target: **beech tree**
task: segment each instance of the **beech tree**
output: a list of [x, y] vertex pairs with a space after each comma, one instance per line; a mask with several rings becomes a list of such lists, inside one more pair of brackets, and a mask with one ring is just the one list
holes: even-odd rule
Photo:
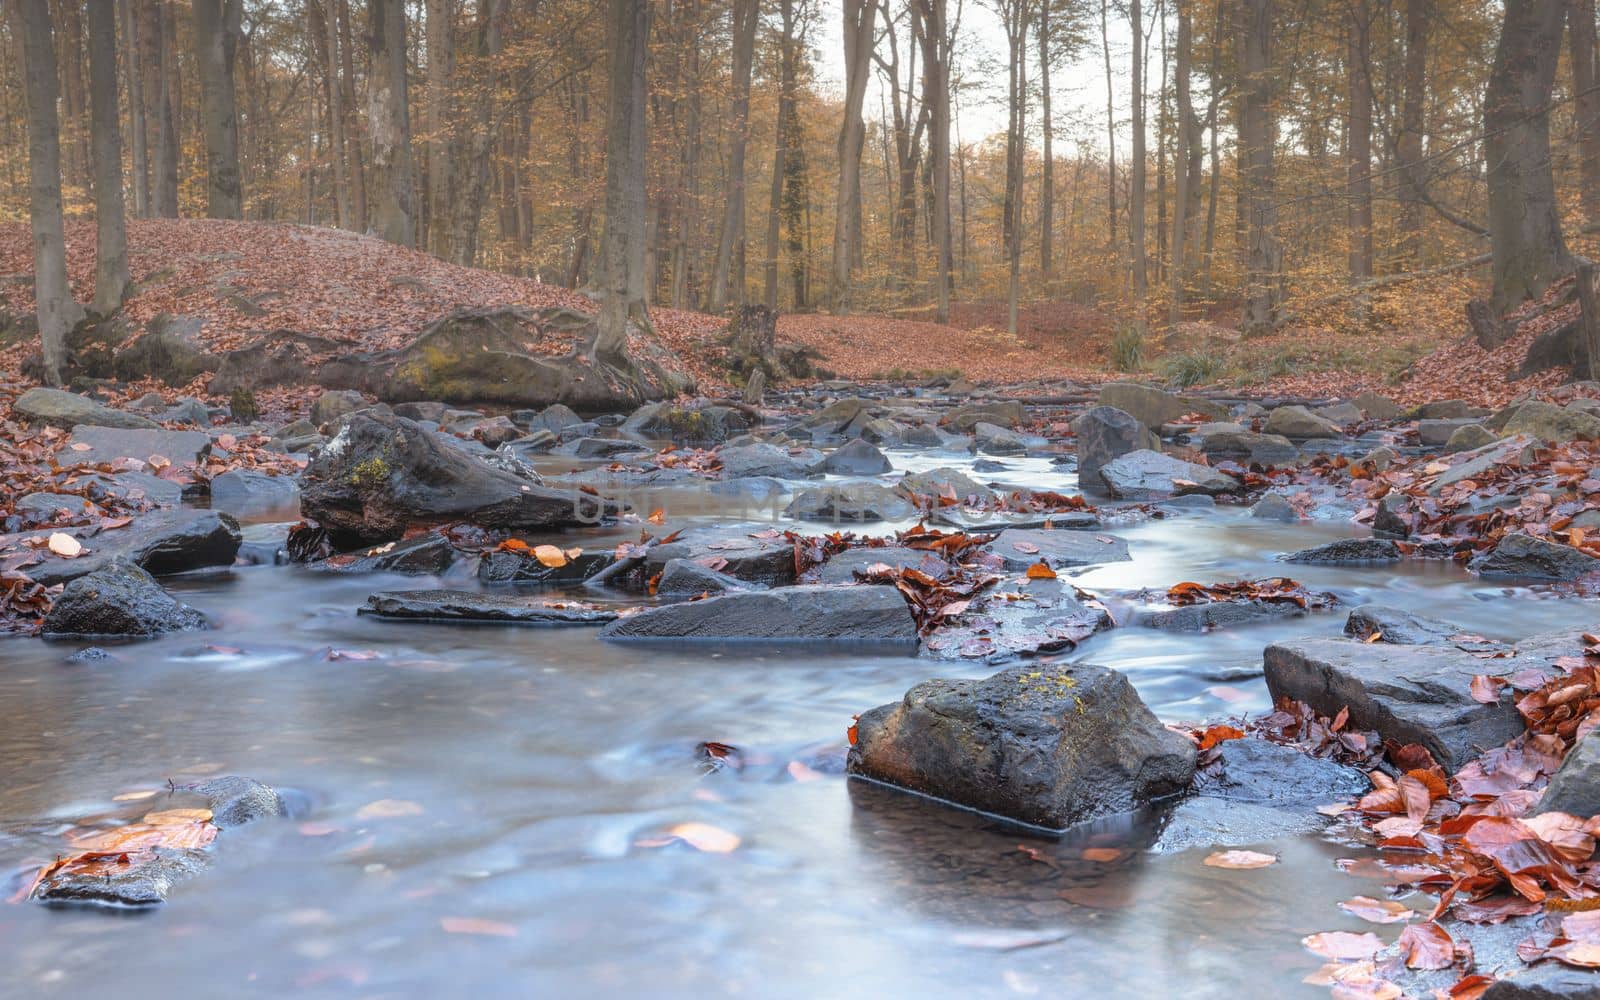
[[30, 219], [33, 247], [35, 308], [42, 349], [44, 382], [55, 387], [61, 385], [67, 356], [66, 335], [84, 314], [72, 295], [67, 273], [61, 190], [61, 161], [59, 139], [57, 67], [48, 0], [10, 0], [13, 30], [21, 52], [26, 103], [30, 177]]
[[207, 187], [207, 215], [213, 218], [242, 219], [242, 191], [240, 171], [238, 127], [234, 78], [236, 50], [241, 27], [242, 0], [192, 0], [194, 41], [202, 95], [202, 118], [206, 149]]
[[407, 247], [415, 244], [417, 228], [417, 209], [407, 90], [405, 9], [403, 0], [368, 0], [371, 64], [368, 83], [369, 125], [371, 136], [375, 195], [371, 209], [373, 228], [381, 238]]
[[646, 54], [650, 20], [649, 5], [639, 0], [609, 0], [610, 92], [607, 133], [605, 220], [600, 251], [600, 317], [594, 353], [597, 358], [613, 363], [628, 364], [627, 333], [629, 321], [648, 323], [645, 283], [645, 160], [647, 149], [645, 125]]
[[91, 135], [97, 242], [95, 309], [104, 316], [120, 307], [130, 279], [125, 219], [121, 142], [118, 103], [115, 12], [110, 2], [90, 2], [87, 8], [90, 83]]

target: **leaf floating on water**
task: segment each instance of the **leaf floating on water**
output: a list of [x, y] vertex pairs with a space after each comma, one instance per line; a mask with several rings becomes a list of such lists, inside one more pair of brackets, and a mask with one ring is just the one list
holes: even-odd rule
[[421, 815], [426, 811], [419, 803], [406, 800], [392, 799], [382, 799], [369, 803], [357, 810], [355, 817], [360, 820], [398, 818]]
[[191, 822], [203, 822], [210, 821], [213, 817], [212, 810], [204, 808], [193, 809], [173, 809], [154, 811], [145, 815], [143, 822], [153, 825], [167, 825]]
[[1264, 868], [1277, 863], [1278, 858], [1274, 855], [1245, 850], [1231, 850], [1212, 853], [1205, 858], [1203, 863], [1211, 867], [1240, 870]]
[[1114, 848], [1085, 848], [1080, 853], [1080, 857], [1084, 860], [1099, 863], [1111, 863], [1120, 859], [1125, 855], [1122, 850]]
[[465, 917], [443, 917], [439, 923], [446, 933], [506, 937], [516, 937], [519, 930], [512, 924], [483, 918]]
[[47, 547], [49, 551], [64, 558], [75, 558], [81, 555], [85, 551], [81, 543], [74, 536], [61, 532], [55, 532], [50, 535], [47, 542]]
[[1337, 960], [1369, 959], [1385, 946], [1383, 941], [1371, 932], [1356, 933], [1341, 931], [1330, 931], [1310, 935], [1302, 938], [1302, 945], [1310, 951], [1322, 957]]
[[1366, 896], [1358, 896], [1339, 904], [1340, 908], [1353, 915], [1372, 923], [1383, 924], [1402, 922], [1416, 916], [1416, 912], [1400, 903], [1392, 900], [1380, 900]]
[[667, 833], [681, 840], [697, 850], [709, 853], [730, 853], [740, 846], [742, 839], [732, 833], [711, 825], [699, 822], [688, 822], [670, 828]]

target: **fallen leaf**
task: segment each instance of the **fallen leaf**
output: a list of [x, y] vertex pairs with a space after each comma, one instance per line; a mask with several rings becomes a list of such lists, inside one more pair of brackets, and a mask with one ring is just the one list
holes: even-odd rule
[[76, 558], [85, 551], [81, 543], [74, 536], [61, 532], [55, 532], [50, 535], [47, 542], [47, 548], [53, 553], [64, 558]]
[[395, 818], [422, 815], [425, 810], [420, 804], [411, 801], [395, 799], [382, 799], [369, 803], [357, 810], [355, 817], [360, 820]]
[[1026, 571], [1026, 577], [1029, 579], [1056, 579], [1057, 575], [1047, 564], [1041, 561], [1033, 564], [1028, 567]]
[[443, 917], [440, 921], [441, 928], [448, 933], [505, 937], [515, 937], [519, 931], [513, 924], [481, 918], [465, 917]]
[[697, 822], [688, 822], [671, 827], [666, 833], [687, 843], [699, 851], [711, 853], [728, 853], [740, 847], [741, 840], [737, 835], [708, 824]]
[[1371, 932], [1356, 933], [1341, 931], [1330, 931], [1310, 935], [1302, 938], [1302, 945], [1313, 953], [1325, 958], [1340, 960], [1369, 959], [1385, 946], [1383, 941]]
[[1205, 858], [1203, 863], [1208, 866], [1227, 869], [1254, 869], [1268, 867], [1278, 862], [1277, 856], [1246, 850], [1230, 850], [1212, 853]]
[[1379, 924], [1388, 924], [1406, 921], [1416, 915], [1415, 911], [1394, 900], [1380, 900], [1365, 896], [1358, 896], [1339, 904], [1340, 908], [1366, 921]]

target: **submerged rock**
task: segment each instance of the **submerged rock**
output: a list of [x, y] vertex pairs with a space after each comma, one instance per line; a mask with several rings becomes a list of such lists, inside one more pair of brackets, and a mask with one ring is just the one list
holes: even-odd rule
[[884, 586], [801, 585], [773, 590], [730, 593], [702, 600], [650, 608], [615, 621], [602, 630], [600, 638], [617, 640], [648, 639], [740, 640], [747, 639], [813, 642], [828, 641], [916, 644], [917, 630], [907, 603], [895, 588]]
[[615, 504], [592, 495], [536, 485], [441, 442], [438, 435], [403, 417], [354, 414], [306, 470], [301, 503], [302, 514], [320, 524], [336, 547], [344, 549], [399, 539], [414, 526], [465, 520], [485, 527], [511, 529], [549, 528], [591, 524], [616, 511]]
[[803, 491], [794, 498], [785, 510], [787, 516], [800, 519], [832, 521], [862, 521], [895, 520], [911, 516], [915, 510], [912, 504], [893, 489], [875, 482], [860, 482], [829, 485]]
[[530, 599], [511, 595], [448, 590], [385, 591], [371, 595], [358, 613], [382, 618], [400, 620], [545, 626], [592, 625], [613, 621], [618, 617], [614, 611]]
[[1252, 518], [1288, 523], [1299, 521], [1299, 513], [1290, 501], [1281, 494], [1270, 492], [1248, 510]]
[[479, 563], [478, 574], [480, 581], [487, 584], [556, 585], [580, 583], [602, 570], [613, 561], [613, 552], [606, 550], [585, 551], [570, 557], [561, 565], [552, 567], [542, 562], [531, 552], [497, 550], [485, 554]]
[[1072, 530], [1007, 528], [983, 548], [1000, 558], [1007, 571], [1021, 572], [1031, 565], [1042, 561], [1055, 569], [1082, 567], [1112, 562], [1129, 561], [1131, 557], [1126, 542], [1117, 537]]
[[203, 630], [209, 625], [201, 612], [174, 599], [144, 570], [125, 560], [115, 560], [103, 568], [74, 580], [67, 585], [44, 620], [42, 630], [44, 635], [65, 637], [112, 636], [149, 637], [173, 632]]
[[981, 680], [929, 680], [910, 689], [901, 702], [878, 707], [860, 716], [847, 765], [849, 772], [929, 795], [950, 803], [1056, 831], [1091, 820], [1132, 811], [1184, 788], [1194, 771], [1196, 753], [1190, 741], [1162, 726], [1121, 673], [1089, 663], [1020, 665]]
[[210, 483], [210, 501], [213, 509], [225, 511], [236, 515], [294, 509], [298, 504], [300, 491], [294, 480], [285, 476], [273, 476], [256, 470], [235, 469], [214, 477]]
[[1395, 542], [1389, 539], [1367, 538], [1340, 539], [1317, 547], [1294, 552], [1283, 557], [1285, 562], [1313, 565], [1375, 565], [1399, 561], [1403, 555]]
[[1519, 532], [1505, 535], [1493, 549], [1473, 559], [1468, 566], [1482, 576], [1564, 581], [1573, 580], [1600, 570], [1600, 560], [1578, 549]]
[[[1418, 645], [1445, 642], [1465, 631], [1451, 623], [1412, 614], [1398, 609], [1368, 603], [1351, 611], [1344, 628], [1344, 635], [1365, 641], [1375, 641], [1398, 645]], [[1381, 636], [1375, 640], [1369, 638], [1375, 635]]]

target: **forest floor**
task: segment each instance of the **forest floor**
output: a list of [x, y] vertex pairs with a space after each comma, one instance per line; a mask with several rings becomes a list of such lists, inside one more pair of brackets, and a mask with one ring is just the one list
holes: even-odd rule
[[[1347, 396], [1372, 389], [1406, 402], [1455, 397], [1490, 406], [1561, 381], [1560, 372], [1517, 381], [1511, 376], [1542, 324], [1527, 324], [1518, 337], [1493, 353], [1473, 344], [1460, 308], [1455, 320], [1391, 319], [1336, 333], [1303, 327], [1245, 341], [1223, 322], [1189, 322], [1143, 337], [1137, 362], [1114, 363], [1117, 319], [1106, 311], [1067, 301], [1026, 303], [1016, 335], [1007, 334], [1004, 303], [956, 303], [950, 325], [933, 323], [928, 312], [905, 311], [899, 317], [796, 314], [780, 317], [779, 340], [815, 351], [820, 369], [844, 379], [905, 381], [957, 375], [978, 383], [1082, 382], [1153, 377], [1189, 386], [1212, 385], [1254, 395]], [[359, 351], [391, 349], [408, 342], [427, 324], [456, 309], [498, 306], [594, 308], [585, 295], [533, 279], [458, 266], [366, 236], [320, 227], [203, 220], [132, 220], [129, 227], [131, 268], [137, 287], [123, 309], [126, 319], [139, 326], [164, 313], [201, 318], [201, 338], [212, 350], [231, 350], [263, 331], [288, 330], [325, 337]], [[708, 391], [725, 387], [720, 344], [726, 320], [701, 313], [661, 308], [652, 311], [656, 332]], [[31, 243], [25, 223], [0, 224], [0, 333], [7, 316], [31, 313]], [[92, 297], [94, 230], [89, 222], [70, 222], [67, 231], [70, 277], [80, 301]], [[24, 357], [36, 349], [30, 339], [0, 342], [0, 374], [15, 382]], [[542, 353], [565, 353], [575, 345], [552, 338], [536, 347]]]

